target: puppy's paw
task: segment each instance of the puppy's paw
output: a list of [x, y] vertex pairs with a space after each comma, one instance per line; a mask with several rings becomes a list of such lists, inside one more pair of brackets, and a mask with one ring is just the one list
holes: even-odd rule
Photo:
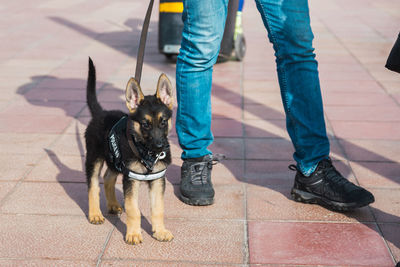
[[109, 205], [108, 206], [108, 212], [111, 214], [121, 214], [123, 210], [120, 204], [116, 203], [115, 204]]
[[141, 234], [140, 232], [138, 233], [126, 234], [125, 240], [127, 244], [134, 245], [138, 245], [136, 244], [142, 243], [143, 239]]
[[89, 222], [93, 224], [100, 224], [104, 223], [105, 219], [101, 213], [97, 213], [99, 214], [90, 214], [89, 217]]
[[159, 241], [168, 242], [172, 240], [173, 240], [174, 236], [172, 234], [169, 230], [163, 229], [164, 230], [159, 230], [154, 232], [153, 235], [154, 238]]

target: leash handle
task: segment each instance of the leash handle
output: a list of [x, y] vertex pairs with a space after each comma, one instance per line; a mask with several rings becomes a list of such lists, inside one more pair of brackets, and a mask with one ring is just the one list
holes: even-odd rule
[[144, 55], [145, 51], [145, 47], [147, 36], [149, 24], [153, 6], [154, 0], [150, 0], [150, 1], [146, 14], [142, 29], [141, 34], [138, 52], [137, 57], [136, 67], [135, 74], [135, 78], [139, 85], [140, 85], [142, 71]]

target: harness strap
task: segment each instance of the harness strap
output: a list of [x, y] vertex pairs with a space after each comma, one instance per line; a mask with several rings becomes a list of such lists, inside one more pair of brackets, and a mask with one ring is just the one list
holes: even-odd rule
[[163, 169], [165, 170], [156, 173], [146, 174], [141, 174], [130, 171], [128, 171], [127, 175], [130, 179], [130, 180], [134, 179], [132, 180], [148, 181], [158, 179], [164, 176], [166, 172], [166, 169]]

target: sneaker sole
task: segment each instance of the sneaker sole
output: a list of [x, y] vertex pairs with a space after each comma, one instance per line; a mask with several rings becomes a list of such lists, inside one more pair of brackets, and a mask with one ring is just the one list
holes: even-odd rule
[[185, 197], [181, 195], [179, 196], [180, 200], [186, 204], [194, 206], [205, 206], [212, 205], [214, 202], [214, 198], [208, 198], [192, 199]]
[[314, 194], [309, 192], [307, 192], [293, 188], [291, 192], [291, 194], [293, 198], [296, 202], [300, 202], [308, 204], [317, 204], [325, 207], [332, 210], [337, 211], [349, 211], [366, 206], [373, 202], [373, 200], [368, 200], [364, 202], [356, 202], [346, 203], [333, 201]]

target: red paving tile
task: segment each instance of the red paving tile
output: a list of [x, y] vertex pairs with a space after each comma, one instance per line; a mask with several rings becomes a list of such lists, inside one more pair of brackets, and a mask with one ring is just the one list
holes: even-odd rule
[[323, 265], [346, 265], [369, 266], [392, 266], [393, 262], [380, 235], [375, 225], [328, 223], [300, 223], [278, 222], [249, 222], [249, 232], [250, 240], [249, 244], [250, 258], [250, 263], [271, 264], [281, 263], [288, 264]]
[[398, 224], [379, 224], [379, 228], [381, 229], [383, 236], [386, 240], [391, 251], [394, 257], [396, 262], [400, 262], [400, 230], [399, 232], [400, 225]]

